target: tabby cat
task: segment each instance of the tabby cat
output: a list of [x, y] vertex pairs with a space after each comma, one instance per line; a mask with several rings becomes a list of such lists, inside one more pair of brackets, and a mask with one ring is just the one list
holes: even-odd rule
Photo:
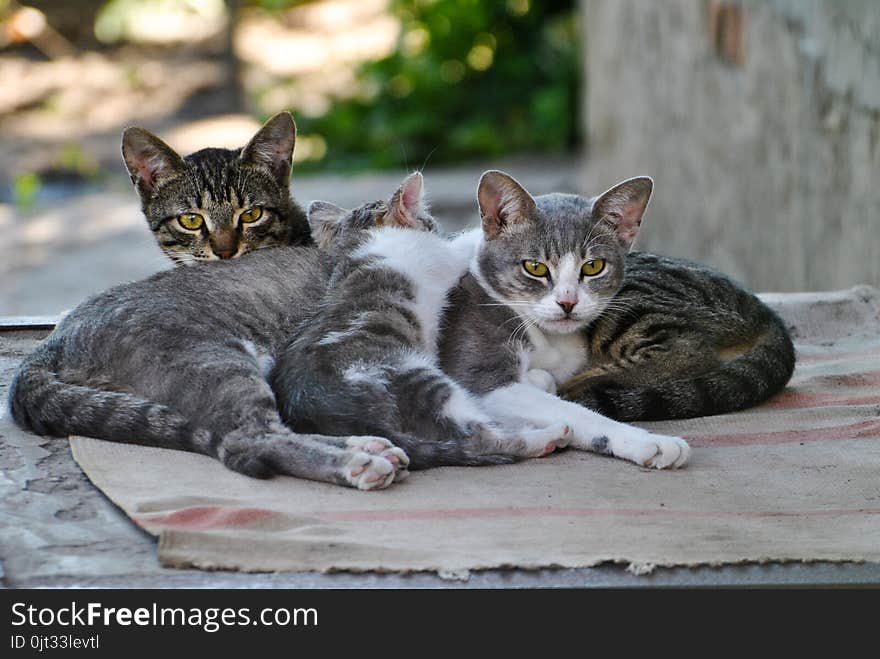
[[409, 176], [388, 202], [370, 203], [349, 212], [324, 202], [312, 202], [308, 214], [316, 242], [327, 249], [334, 268], [324, 301], [279, 356], [269, 379], [278, 400], [283, 419], [295, 430], [337, 435], [365, 434], [383, 436], [408, 453], [411, 469], [448, 465], [474, 465], [510, 462], [516, 458], [541, 456], [567, 443], [567, 428], [558, 422], [541, 429], [522, 424], [507, 433], [492, 420], [461, 387], [447, 377], [437, 366], [437, 328], [449, 291], [467, 270], [471, 250], [456, 250], [454, 244], [441, 237], [423, 202], [423, 179], [419, 172]]
[[[124, 130], [122, 144], [123, 159], [140, 198], [144, 215], [162, 251], [177, 264], [191, 264], [199, 261], [229, 259], [265, 247], [311, 243], [310, 233], [304, 212], [290, 196], [289, 181], [296, 130], [291, 114], [283, 112], [272, 116], [246, 146], [240, 149], [206, 148], [182, 158], [159, 138], [142, 128], [132, 127]], [[267, 161], [277, 163], [270, 168], [263, 165]]]
[[795, 354], [790, 336], [782, 320], [759, 299], [722, 274], [696, 263], [636, 251], [627, 256], [622, 286], [613, 299], [585, 331], [590, 366], [560, 385], [559, 394], [619, 420], [652, 420], [686, 418], [727, 413], [755, 406], [783, 389], [794, 371]]
[[[275, 355], [286, 343], [292, 328], [303, 321], [324, 296], [330, 272], [325, 255], [312, 245], [258, 250], [246, 258], [206, 262], [197, 267], [166, 270], [142, 281], [116, 286], [83, 302], [61, 320], [53, 332], [20, 366], [10, 386], [9, 400], [12, 417], [19, 426], [42, 435], [61, 436], [81, 434], [107, 440], [191, 451], [216, 457], [232, 470], [256, 477], [284, 474], [368, 489], [384, 487], [407, 468], [407, 455], [384, 438], [365, 436], [334, 437], [293, 433], [281, 420], [266, 376]], [[282, 215], [290, 211], [288, 182], [293, 134], [289, 116], [272, 118], [242, 151], [219, 152], [183, 165], [149, 139], [131, 162], [137, 186], [152, 196], [146, 210], [168, 218], [198, 209], [203, 218], [235, 218], [244, 206]]]

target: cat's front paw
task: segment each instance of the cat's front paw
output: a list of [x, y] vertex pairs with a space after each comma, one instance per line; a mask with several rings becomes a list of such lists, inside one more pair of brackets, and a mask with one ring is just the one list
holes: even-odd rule
[[389, 486], [395, 479], [396, 469], [390, 461], [378, 455], [374, 455], [361, 451], [355, 451], [343, 469], [343, 475], [348, 484], [361, 490], [383, 489]]
[[691, 449], [686, 441], [678, 437], [651, 434], [645, 444], [643, 452], [643, 460], [639, 462], [644, 467], [660, 469], [677, 468], [684, 466], [689, 460]]
[[526, 372], [526, 380], [531, 384], [537, 388], [554, 395], [557, 393], [557, 384], [554, 377], [547, 371], [542, 369], [531, 369]]

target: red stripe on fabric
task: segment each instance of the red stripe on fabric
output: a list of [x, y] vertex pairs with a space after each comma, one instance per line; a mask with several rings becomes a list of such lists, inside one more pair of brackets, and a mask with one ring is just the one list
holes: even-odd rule
[[870, 419], [850, 424], [828, 427], [753, 433], [743, 433], [715, 435], [684, 436], [693, 447], [723, 447], [815, 441], [834, 441], [864, 438], [880, 437], [880, 419]]
[[787, 390], [766, 402], [763, 407], [778, 408], [801, 408], [861, 405], [880, 403], [880, 394], [860, 396], [844, 396], [837, 394], [818, 393], [793, 390]]
[[696, 511], [659, 509], [526, 507], [520, 508], [409, 509], [393, 510], [333, 511], [312, 513], [310, 516], [330, 521], [393, 521], [398, 520], [491, 518], [508, 517], [588, 517], [611, 516], [634, 517], [678, 517], [695, 518], [728, 517], [763, 518], [821, 517], [864, 515], [880, 515], [880, 509], [846, 509], [791, 511]]
[[822, 361], [851, 359], [867, 357], [875, 357], [880, 358], [880, 348], [874, 348], [864, 351], [842, 352], [834, 352], [836, 351], [810, 353], [804, 354], [799, 348], [796, 353], [796, 360], [802, 362], [809, 362]]
[[134, 517], [135, 521], [142, 526], [156, 525], [171, 526], [196, 530], [203, 529], [244, 527], [278, 514], [274, 511], [258, 508], [232, 508], [220, 506], [196, 506], [175, 511], [166, 514], [144, 515]]

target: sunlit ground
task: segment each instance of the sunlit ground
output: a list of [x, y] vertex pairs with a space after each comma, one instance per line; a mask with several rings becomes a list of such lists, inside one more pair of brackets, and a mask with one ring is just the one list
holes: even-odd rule
[[[141, 124], [162, 134], [174, 147], [186, 152], [208, 145], [238, 147], [252, 134], [256, 124], [251, 114], [268, 114], [283, 109], [312, 114], [324, 112], [332, 99], [362, 93], [355, 81], [355, 69], [365, 61], [385, 56], [394, 49], [400, 27], [398, 21], [385, 11], [389, 0], [331, 0], [270, 15], [256, 10], [244, 11], [236, 21], [233, 42], [247, 106], [230, 114], [222, 88], [229, 83], [229, 63], [220, 56], [227, 17], [222, 3], [202, 2], [208, 14], [195, 21], [187, 14], [134, 12], [126, 23], [98, 22], [96, 31], [108, 39], [124, 37], [136, 43], [102, 51], [78, 52], [67, 46], [48, 61], [0, 51], [0, 132], [4, 147], [0, 153], [0, 186], [8, 186], [21, 174], [69, 167], [71, 149], [81, 152], [80, 166], [114, 168], [118, 162], [118, 135], [126, 125]], [[321, 157], [327, 148], [321, 136], [301, 135], [297, 150], [299, 161]]]

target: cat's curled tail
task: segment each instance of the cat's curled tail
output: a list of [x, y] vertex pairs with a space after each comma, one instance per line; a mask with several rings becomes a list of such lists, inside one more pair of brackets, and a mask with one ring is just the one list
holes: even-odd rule
[[[715, 415], [742, 410], [759, 404], [783, 389], [794, 371], [795, 352], [788, 330], [780, 317], [757, 297], [739, 288], [724, 277], [713, 277], [713, 289], [706, 289], [712, 297], [703, 304], [670, 313], [660, 299], [635, 301], [637, 284], [633, 284], [631, 303], [610, 315], [608, 326], [597, 328], [600, 333], [637, 349], [617, 350], [618, 357], [599, 367], [590, 369], [566, 382], [559, 390], [560, 395], [620, 421], [659, 420]], [[649, 305], [639, 320], [625, 309], [639, 305]]]
[[23, 361], [12, 381], [9, 394], [9, 407], [13, 420], [21, 427], [40, 435], [57, 437], [80, 434], [111, 441], [138, 444], [210, 454], [210, 431], [196, 427], [184, 417], [166, 406], [148, 401], [131, 394], [97, 389], [92, 387], [64, 382], [57, 377], [58, 347], [50, 339]]

